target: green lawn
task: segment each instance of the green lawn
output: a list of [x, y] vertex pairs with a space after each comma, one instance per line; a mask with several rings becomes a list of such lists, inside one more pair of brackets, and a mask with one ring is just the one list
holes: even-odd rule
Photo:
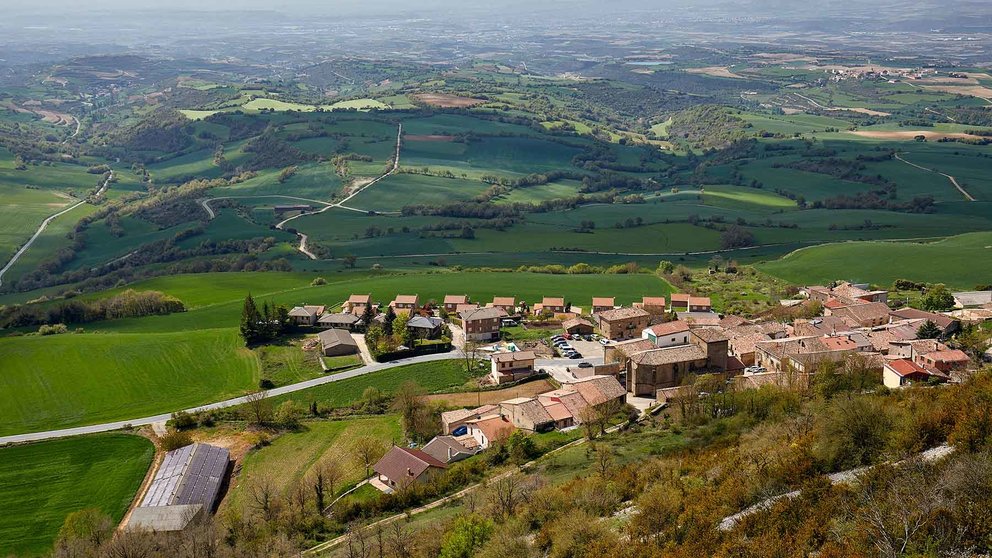
[[392, 392], [405, 381], [413, 381], [428, 392], [434, 392], [463, 385], [472, 378], [485, 374], [487, 370], [477, 371], [470, 373], [466, 372], [463, 359], [453, 359], [406, 365], [334, 382], [272, 398], [276, 405], [285, 400], [295, 400], [307, 407], [312, 402], [334, 408], [347, 406], [358, 400], [367, 387], [375, 387], [385, 392]]
[[758, 269], [798, 284], [820, 284], [839, 279], [887, 285], [900, 278], [917, 281], [942, 282], [954, 288], [971, 289], [981, 283], [987, 283], [992, 276], [992, 232], [983, 232], [955, 236], [942, 241], [923, 244], [906, 242], [856, 242], [833, 244], [807, 248], [790, 254], [778, 260], [758, 265]]
[[0, 555], [39, 556], [49, 552], [67, 514], [88, 508], [95, 508], [108, 515], [116, 522], [121, 520], [137, 491], [152, 461], [154, 446], [142, 437], [121, 434], [108, 434], [61, 439], [0, 449], [0, 500], [5, 511], [0, 517]]
[[235, 328], [219, 330], [157, 334], [66, 334], [55, 336], [33, 336], [0, 339], [0, 358], [4, 371], [0, 378], [0, 435], [5, 435], [77, 426], [165, 413], [238, 395], [256, 387], [258, 379], [258, 364], [254, 356], [242, 347]]

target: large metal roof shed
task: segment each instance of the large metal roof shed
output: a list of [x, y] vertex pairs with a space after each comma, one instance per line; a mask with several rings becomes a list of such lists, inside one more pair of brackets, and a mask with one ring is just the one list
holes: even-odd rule
[[168, 531], [181, 530], [191, 521], [213, 510], [227, 471], [230, 457], [228, 449], [197, 443], [168, 452], [153, 479], [139, 507], [133, 512], [129, 526], [145, 528], [158, 531]]

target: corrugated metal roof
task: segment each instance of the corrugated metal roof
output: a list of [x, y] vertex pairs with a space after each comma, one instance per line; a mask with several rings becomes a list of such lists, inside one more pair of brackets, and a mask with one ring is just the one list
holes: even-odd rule
[[167, 453], [142, 502], [140, 507], [149, 507], [200, 504], [207, 510], [212, 510], [227, 469], [229, 458], [229, 450], [205, 444], [193, 444]]

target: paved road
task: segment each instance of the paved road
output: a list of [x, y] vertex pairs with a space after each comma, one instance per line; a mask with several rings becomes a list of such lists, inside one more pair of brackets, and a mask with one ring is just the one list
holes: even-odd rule
[[[41, 224], [34, 234], [15, 254], [11, 259], [0, 271], [0, 286], [4, 285], [2, 279], [4, 274], [8, 271], [33, 244], [52, 221], [60, 216], [69, 212], [86, 203], [86, 198], [46, 218]], [[96, 193], [94, 197], [99, 197], [106, 191], [113, 177], [113, 170]]]
[[[266, 397], [272, 397], [367, 374], [378, 371], [416, 363], [456, 359], [464, 358], [460, 351], [455, 351], [448, 353], [427, 355], [399, 360], [387, 363], [377, 363], [338, 373], [324, 376], [298, 383], [271, 389], [266, 392]], [[172, 412], [148, 417], [137, 418], [93, 425], [0, 437], [0, 444], [26, 442], [110, 431], [121, 429], [127, 425], [134, 426], [142, 426], [169, 420]], [[184, 410], [191, 413], [207, 410], [221, 409], [246, 403], [248, 397], [244, 396]]]

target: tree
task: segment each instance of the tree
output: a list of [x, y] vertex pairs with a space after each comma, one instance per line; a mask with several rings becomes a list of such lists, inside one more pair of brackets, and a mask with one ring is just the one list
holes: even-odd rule
[[56, 547], [66, 547], [78, 542], [84, 542], [94, 546], [98, 546], [109, 540], [113, 533], [114, 525], [110, 517], [98, 509], [92, 508], [86, 508], [71, 513], [66, 517], [58, 533]]
[[394, 334], [393, 324], [396, 319], [396, 315], [395, 311], [392, 306], [388, 306], [384, 316], [383, 323], [383, 330], [385, 334], [390, 336]]
[[917, 329], [917, 337], [920, 339], [936, 339], [941, 335], [942, 331], [932, 320], [927, 320]]
[[263, 425], [271, 421], [273, 415], [271, 402], [267, 397], [267, 391], [263, 391], [253, 392], [245, 397], [245, 405], [246, 419], [251, 422], [257, 425]]
[[755, 239], [753, 234], [748, 230], [735, 224], [729, 226], [721, 235], [721, 247], [724, 249], [731, 249], [748, 247], [755, 245]]
[[357, 263], [357, 257], [354, 255], [348, 254], [350, 255], [345, 255], [342, 259], [344, 262], [346, 267], [351, 268], [355, 268]]
[[318, 514], [323, 514], [327, 504], [326, 499], [334, 494], [336, 485], [343, 477], [343, 472], [335, 460], [324, 458], [317, 462], [308, 475], [307, 480], [307, 484], [312, 490], [314, 494], [314, 502], [316, 510]]
[[262, 317], [250, 292], [244, 300], [240, 326], [240, 334], [247, 347], [259, 341]]
[[954, 342], [956, 346], [967, 353], [977, 362], [981, 361], [985, 353], [990, 348], [990, 337], [992, 333], [984, 329], [978, 325], [972, 324], [965, 327], [955, 338]]
[[440, 558], [469, 558], [489, 539], [494, 529], [493, 522], [473, 514], [466, 516], [459, 517], [445, 535], [442, 542]]
[[275, 412], [275, 420], [284, 427], [292, 429], [297, 428], [305, 413], [305, 411], [300, 404], [293, 400], [286, 400], [278, 406]]
[[927, 311], [940, 312], [950, 310], [954, 308], [955, 303], [953, 295], [944, 284], [936, 284], [929, 287], [926, 292], [920, 300], [920, 308]]
[[387, 450], [386, 445], [379, 439], [369, 436], [365, 436], [357, 439], [353, 446], [353, 455], [356, 463], [364, 467], [366, 479], [371, 473], [371, 466], [383, 456]]

